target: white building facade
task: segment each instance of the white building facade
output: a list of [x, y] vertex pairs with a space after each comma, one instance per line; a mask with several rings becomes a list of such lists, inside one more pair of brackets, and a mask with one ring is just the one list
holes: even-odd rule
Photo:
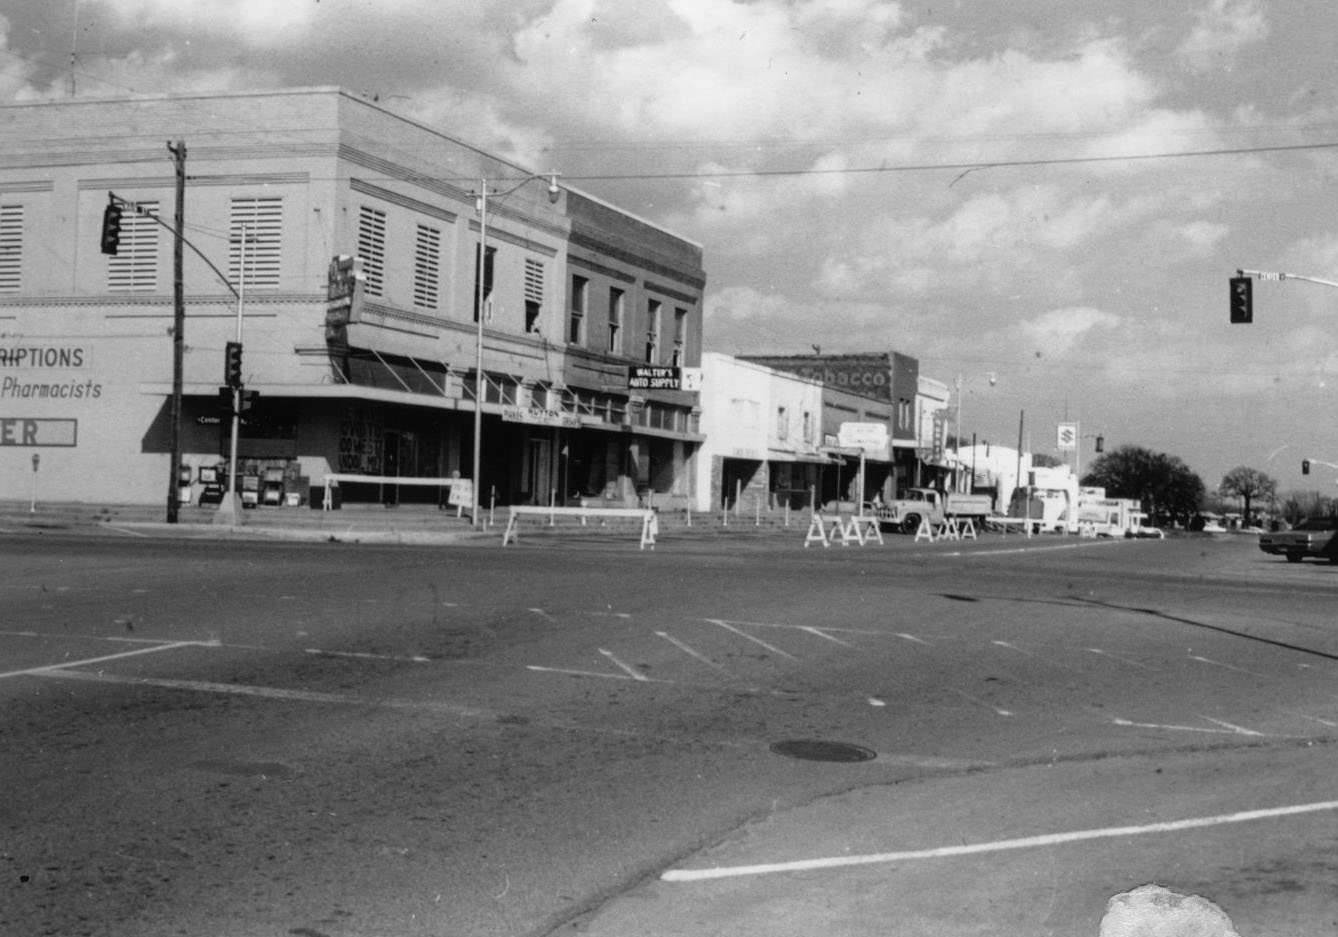
[[[693, 367], [699, 362], [704, 275], [701, 246], [565, 185], [550, 193], [550, 180], [337, 88], [316, 88], [258, 93], [40, 102], [0, 107], [0, 498], [26, 498], [37, 464], [43, 500], [150, 504], [183, 496], [196, 501], [230, 448], [219, 400], [226, 346], [241, 331], [243, 382], [259, 396], [241, 424], [238, 476], [276, 478], [284, 493], [303, 497], [332, 472], [371, 480], [344, 483], [341, 500], [393, 503], [436, 499], [439, 490], [376, 480], [470, 476], [477, 460], [481, 503], [542, 503], [579, 497], [620, 504], [690, 504], [690, 462], [700, 440], [697, 394], [669, 388], [628, 393], [632, 366]], [[125, 205], [117, 253], [100, 251], [100, 227], [110, 197]], [[177, 211], [182, 217], [181, 302], [176, 295]], [[488, 186], [485, 251], [477, 194]], [[476, 412], [483, 424], [476, 460], [473, 427]]]
[[823, 382], [722, 354], [709, 352], [702, 354], [701, 430], [705, 438], [696, 455], [694, 510], [749, 512], [787, 507], [798, 509], [812, 504], [820, 469], [830, 461], [822, 452]]

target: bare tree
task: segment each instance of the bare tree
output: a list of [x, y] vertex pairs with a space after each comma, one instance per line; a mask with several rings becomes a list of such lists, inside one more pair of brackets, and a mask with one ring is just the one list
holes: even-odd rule
[[1223, 478], [1219, 486], [1219, 493], [1226, 497], [1239, 497], [1243, 503], [1243, 522], [1249, 524], [1251, 517], [1251, 506], [1253, 501], [1273, 497], [1276, 493], [1277, 484], [1274, 479], [1261, 471], [1243, 466], [1239, 466], [1229, 471]]

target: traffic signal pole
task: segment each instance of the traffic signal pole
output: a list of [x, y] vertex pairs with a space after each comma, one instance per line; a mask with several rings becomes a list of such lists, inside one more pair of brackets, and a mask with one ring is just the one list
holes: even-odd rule
[[174, 261], [173, 376], [171, 406], [171, 440], [170, 473], [166, 521], [170, 524], [178, 523], [180, 500], [181, 428], [184, 358], [184, 323], [185, 319], [183, 249], [186, 145], [183, 140], [166, 144], [174, 160], [176, 179], [174, 221], [175, 232], [173, 257]]

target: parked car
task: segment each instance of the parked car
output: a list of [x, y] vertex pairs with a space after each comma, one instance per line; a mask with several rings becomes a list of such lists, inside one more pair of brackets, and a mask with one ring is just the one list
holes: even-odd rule
[[1338, 543], [1330, 545], [1338, 531], [1338, 516], [1309, 517], [1289, 530], [1270, 531], [1259, 534], [1259, 547], [1265, 553], [1284, 556], [1288, 562], [1301, 562], [1305, 557], [1323, 558], [1332, 563], [1338, 563]]

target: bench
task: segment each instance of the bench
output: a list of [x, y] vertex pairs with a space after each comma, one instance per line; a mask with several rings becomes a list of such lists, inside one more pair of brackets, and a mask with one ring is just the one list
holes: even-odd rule
[[517, 521], [524, 517], [548, 518], [548, 526], [555, 526], [558, 518], [579, 519], [581, 526], [586, 526], [588, 520], [597, 518], [603, 520], [611, 518], [632, 519], [640, 520], [640, 549], [649, 545], [653, 550], [658, 529], [658, 516], [654, 510], [645, 508], [526, 506], [510, 506], [507, 525], [504, 531], [502, 546], [518, 541]]

